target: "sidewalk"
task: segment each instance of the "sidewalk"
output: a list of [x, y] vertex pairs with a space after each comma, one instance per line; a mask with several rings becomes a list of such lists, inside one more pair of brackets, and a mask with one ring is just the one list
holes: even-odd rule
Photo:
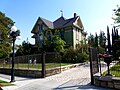
[[[103, 88], [92, 86], [90, 83], [90, 69], [89, 64], [85, 64], [87, 65], [78, 66], [80, 67], [73, 68], [69, 70], [63, 71], [62, 73], [51, 76], [44, 78], [34, 79], [30, 78], [16, 77], [15, 75], [15, 78], [16, 82], [12, 83], [16, 85], [17, 86], [12, 86], [2, 87], [3, 90], [83, 90], [81, 89], [88, 90], [113, 90], [111, 89]], [[10, 81], [10, 76], [6, 75], [0, 74], [0, 78], [1, 80]], [[106, 68], [105, 66], [104, 69]]]

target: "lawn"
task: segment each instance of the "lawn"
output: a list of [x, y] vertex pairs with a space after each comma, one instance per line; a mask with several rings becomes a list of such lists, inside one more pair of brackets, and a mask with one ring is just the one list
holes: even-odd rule
[[14, 85], [10, 83], [2, 80], [0, 80], [0, 87], [7, 86], [9, 86]]
[[[118, 63], [112, 67], [110, 69], [110, 74], [115, 75], [115, 77], [120, 77], [120, 62]], [[103, 75], [104, 75], [108, 72], [104, 72]]]
[[[37, 69], [37, 70], [42, 68], [42, 65], [40, 64], [31, 64], [25, 63], [21, 63], [19, 64], [15, 64], [15, 68], [18, 69]], [[60, 63], [62, 64], [58, 63], [47, 63], [45, 64], [47, 69], [49, 68], [53, 68], [63, 66], [70, 65], [72, 63]], [[10, 65], [12, 64], [3, 64], [5, 65], [0, 64], [0, 67], [9, 68], [13, 67]]]

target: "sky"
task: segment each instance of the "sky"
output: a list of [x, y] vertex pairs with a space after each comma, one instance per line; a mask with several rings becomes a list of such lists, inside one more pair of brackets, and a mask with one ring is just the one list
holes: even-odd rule
[[114, 23], [115, 22], [111, 19], [114, 15], [113, 8], [114, 10], [117, 6], [118, 4], [120, 7], [120, 0], [1, 0], [0, 3], [0, 11], [6, 14], [6, 16], [11, 18], [15, 23], [15, 25], [21, 32], [21, 40], [17, 40], [16, 42], [17, 44], [21, 44], [24, 40], [26, 41], [28, 37], [28, 41], [32, 44], [34, 44], [34, 39], [31, 38], [32, 35], [31, 32], [32, 29], [39, 16], [49, 20], [52, 21], [54, 21], [61, 16], [61, 14], [60, 10], [64, 11], [63, 12], [63, 16], [66, 18], [72, 18], [74, 13], [77, 13], [78, 16], [80, 16], [82, 22], [84, 27], [84, 31], [87, 31], [88, 35], [91, 33], [93, 34], [98, 33], [98, 35], [100, 31], [102, 31], [106, 32], [107, 30], [107, 24], [110, 28], [111, 31], [112, 26]]

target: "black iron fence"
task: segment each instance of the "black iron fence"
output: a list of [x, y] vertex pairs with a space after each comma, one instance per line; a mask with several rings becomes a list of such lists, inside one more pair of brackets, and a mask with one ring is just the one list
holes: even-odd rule
[[[30, 70], [28, 69], [41, 70], [42, 68], [42, 56], [43, 58], [42, 54], [33, 54], [35, 55], [31, 55], [19, 56], [15, 57], [14, 66], [15, 64], [15, 69], [25, 69]], [[45, 57], [45, 65], [46, 69], [48, 69], [57, 67], [61, 67], [61, 57], [59, 53], [55, 52], [46, 52]], [[9, 68], [9, 70], [12, 66], [11, 62], [12, 64], [12, 58], [10, 57], [11, 58], [6, 58], [0, 59], [0, 68]]]

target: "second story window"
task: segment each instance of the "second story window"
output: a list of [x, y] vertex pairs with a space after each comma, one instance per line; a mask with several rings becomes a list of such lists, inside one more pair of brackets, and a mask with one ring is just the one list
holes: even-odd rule
[[64, 39], [64, 31], [63, 29], [60, 33], [62, 39]]
[[76, 40], [80, 39], [79, 38], [79, 32], [77, 28], [76, 30]]
[[43, 29], [43, 24], [39, 24], [39, 28], [37, 29], [39, 29], [39, 33], [42, 33]]
[[47, 31], [46, 36], [48, 40], [51, 40], [52, 38], [52, 32], [51, 31]]

